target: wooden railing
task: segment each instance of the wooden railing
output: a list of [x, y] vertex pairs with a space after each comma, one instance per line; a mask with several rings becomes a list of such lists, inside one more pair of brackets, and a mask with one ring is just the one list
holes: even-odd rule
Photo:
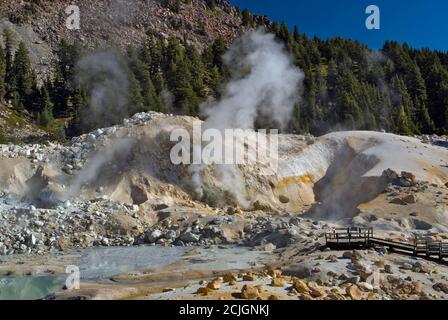
[[421, 239], [415, 238], [414, 242], [402, 242], [385, 239], [374, 237], [373, 228], [351, 228], [344, 228], [332, 229], [324, 234], [327, 246], [339, 249], [343, 249], [359, 247], [368, 248], [376, 245], [388, 247], [392, 250], [404, 251], [416, 255], [424, 255], [428, 258], [435, 256], [441, 259], [448, 257], [448, 242], [437, 241], [430, 239]]
[[333, 229], [325, 234], [326, 241], [327, 245], [330, 242], [336, 242], [336, 244], [347, 244], [363, 242], [367, 245], [369, 245], [370, 241], [373, 237], [373, 228], [355, 228], [351, 228], [337, 229]]

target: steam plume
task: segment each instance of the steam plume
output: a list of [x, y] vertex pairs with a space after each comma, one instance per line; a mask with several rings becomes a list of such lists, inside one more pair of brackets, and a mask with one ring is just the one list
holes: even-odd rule
[[[248, 32], [235, 41], [222, 59], [231, 72], [231, 81], [226, 85], [221, 100], [211, 103], [206, 103], [201, 106], [201, 110], [207, 117], [203, 129], [218, 129], [222, 131], [230, 128], [254, 129], [257, 123], [263, 123], [265, 127], [284, 129], [291, 117], [295, 103], [299, 102], [304, 76], [302, 71], [294, 65], [291, 56], [287, 53], [282, 44], [275, 40], [275, 36], [259, 30], [254, 32]], [[237, 166], [217, 165], [223, 186], [241, 199], [241, 194], [244, 189], [241, 173]], [[190, 167], [193, 174], [192, 183], [198, 197], [203, 197], [203, 183], [200, 175], [203, 168], [200, 164]]]
[[129, 96], [129, 84], [126, 67], [120, 60], [118, 54], [112, 51], [104, 51], [91, 54], [84, 57], [77, 63], [76, 74], [76, 80], [78, 84], [89, 89], [90, 97], [90, 105], [87, 111], [85, 110], [82, 118], [84, 126], [88, 129], [96, 127], [104, 127], [115, 124], [130, 115]]

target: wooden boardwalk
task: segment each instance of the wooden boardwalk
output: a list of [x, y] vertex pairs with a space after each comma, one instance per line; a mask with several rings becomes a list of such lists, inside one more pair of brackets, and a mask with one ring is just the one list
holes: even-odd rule
[[410, 243], [389, 240], [376, 237], [374, 235], [373, 228], [345, 228], [343, 229], [333, 229], [325, 234], [326, 243], [327, 247], [337, 250], [356, 249], [362, 249], [380, 246], [386, 247], [393, 251], [406, 253], [418, 256], [424, 256], [428, 258], [433, 258], [435, 257], [441, 260], [448, 257], [448, 243], [440, 241], [416, 239]]

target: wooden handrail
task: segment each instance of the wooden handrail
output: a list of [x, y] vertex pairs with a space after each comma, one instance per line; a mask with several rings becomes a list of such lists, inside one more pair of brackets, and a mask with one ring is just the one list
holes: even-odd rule
[[428, 257], [438, 255], [440, 260], [448, 256], [448, 242], [438, 241], [427, 239], [420, 239], [416, 237], [412, 242], [403, 242], [379, 238], [374, 237], [373, 232], [373, 228], [337, 228], [325, 233], [325, 237], [327, 245], [332, 243], [341, 246], [347, 246], [351, 247], [352, 245], [358, 247], [361, 245], [368, 247], [377, 244], [396, 249], [413, 252], [414, 255], [418, 255], [424, 253]]

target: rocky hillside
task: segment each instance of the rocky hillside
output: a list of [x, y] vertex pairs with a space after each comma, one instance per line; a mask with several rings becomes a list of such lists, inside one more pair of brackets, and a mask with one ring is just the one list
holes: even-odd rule
[[18, 39], [26, 42], [32, 53], [34, 62], [43, 69], [51, 60], [54, 51], [62, 40], [72, 43], [76, 42], [84, 46], [92, 48], [116, 46], [124, 48], [130, 45], [137, 46], [145, 42], [149, 35], [157, 35], [164, 38], [174, 37], [195, 45], [198, 49], [202, 49], [218, 37], [222, 37], [225, 41], [229, 42], [235, 38], [241, 29], [242, 23], [241, 18], [236, 8], [229, 4], [227, 0], [219, 0], [213, 9], [208, 6], [206, 0], [194, 0], [188, 3], [181, 2], [179, 10], [174, 9], [168, 0], [85, 0], [77, 2], [80, 8], [81, 30], [70, 30], [66, 28], [66, 19], [65, 8], [73, 2], [67, 0], [47, 1], [1, 1], [0, 6], [0, 30], [8, 26]]

